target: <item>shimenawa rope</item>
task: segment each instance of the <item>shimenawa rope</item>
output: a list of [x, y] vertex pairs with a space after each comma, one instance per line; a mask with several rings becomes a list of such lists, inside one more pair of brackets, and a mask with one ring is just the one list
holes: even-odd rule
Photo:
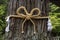
[[[30, 20], [32, 22], [34, 29], [34, 35], [36, 32], [36, 30], [34, 21], [31, 19], [39, 19], [43, 18], [41, 19], [45, 18], [49, 18], [47, 17], [41, 17], [40, 14], [41, 12], [39, 8], [36, 8], [32, 9], [30, 13], [29, 14], [24, 6], [22, 6], [18, 8], [17, 11], [17, 15], [10, 15], [10, 17], [18, 17], [24, 19], [23, 23], [22, 24], [22, 33], [24, 33], [24, 28], [23, 30], [24, 24], [27, 20]], [[18, 12], [22, 9], [25, 11], [26, 15], [22, 13]], [[33, 15], [34, 10], [35, 11], [37, 11], [39, 12], [35, 15]]]

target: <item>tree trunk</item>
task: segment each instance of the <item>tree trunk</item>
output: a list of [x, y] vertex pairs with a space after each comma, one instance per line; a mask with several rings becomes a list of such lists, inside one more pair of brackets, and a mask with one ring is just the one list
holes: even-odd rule
[[[30, 21], [26, 21], [24, 25], [24, 34], [21, 33], [21, 29], [22, 23], [24, 20], [19, 18], [11, 18], [10, 21], [11, 19], [10, 28], [10, 32], [9, 32], [7, 37], [6, 40], [48, 40], [47, 37], [47, 23], [48, 19], [37, 19], [39, 20], [32, 19], [34, 22], [36, 26], [36, 34], [34, 34], [33, 29], [33, 25]], [[40, 9], [41, 11], [40, 17], [41, 16], [48, 16], [48, 4], [49, 0], [10, 0], [8, 4], [8, 11], [7, 16], [12, 15], [16, 15], [16, 11], [18, 7], [19, 8], [21, 6], [25, 6], [29, 13], [33, 8], [37, 8], [36, 7]], [[22, 10], [21, 12], [23, 12]]]

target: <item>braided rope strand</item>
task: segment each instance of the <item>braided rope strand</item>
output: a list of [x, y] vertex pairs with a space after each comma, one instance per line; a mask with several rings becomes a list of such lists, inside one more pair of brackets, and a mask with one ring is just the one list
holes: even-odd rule
[[[50, 18], [48, 17], [43, 17], [39, 16], [41, 12], [39, 8], [36, 8], [32, 9], [30, 13], [29, 14], [24, 6], [22, 6], [18, 8], [16, 12], [18, 14], [16, 15], [10, 15], [10, 17], [18, 17], [24, 19], [24, 21], [22, 23], [22, 33], [24, 33], [24, 28], [23, 30], [24, 26], [24, 23], [28, 20], [30, 20], [32, 22], [34, 29], [34, 35], [36, 32], [36, 30], [34, 21], [31, 19], [39, 19]], [[26, 15], [25, 14], [18, 12], [22, 9], [25, 11]], [[33, 15], [33, 12], [37, 10], [39, 12], [35, 15]]]

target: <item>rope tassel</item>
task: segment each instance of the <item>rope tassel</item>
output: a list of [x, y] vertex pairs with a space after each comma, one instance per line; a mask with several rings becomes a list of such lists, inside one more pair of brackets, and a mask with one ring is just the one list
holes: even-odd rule
[[[36, 32], [36, 30], [34, 21], [31, 19], [38, 19], [49, 18], [47, 17], [41, 17], [40, 14], [41, 12], [39, 8], [36, 8], [32, 9], [30, 13], [29, 14], [24, 6], [22, 6], [18, 8], [17, 11], [17, 15], [10, 15], [10, 17], [18, 17], [24, 19], [25, 19], [22, 24], [22, 33], [24, 33], [24, 28], [23, 30], [24, 26], [24, 23], [28, 20], [30, 20], [33, 25], [34, 29], [34, 35]], [[21, 13], [19, 12], [22, 8], [24, 10], [26, 14]], [[34, 10], [35, 11], [37, 11], [39, 12], [35, 15], [33, 15]]]

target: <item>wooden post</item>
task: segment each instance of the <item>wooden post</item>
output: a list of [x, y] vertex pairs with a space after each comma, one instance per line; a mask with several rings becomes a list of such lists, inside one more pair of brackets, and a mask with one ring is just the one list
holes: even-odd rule
[[[8, 38], [5, 40], [47, 40], [47, 23], [48, 19], [39, 19], [37, 20], [31, 19], [35, 22], [36, 26], [36, 32], [38, 33], [34, 34], [33, 31], [33, 26], [31, 22], [30, 21], [26, 21], [26, 23], [24, 25], [24, 29], [25, 33], [23, 35], [21, 32], [21, 28], [22, 24], [21, 23], [25, 20], [18, 18], [11, 18], [10, 21], [11, 19], [10, 26], [10, 32], [8, 34]], [[18, 7], [19, 8], [21, 6], [25, 6], [29, 13], [33, 8], [39, 8], [41, 11], [41, 15], [39, 16], [48, 16], [48, 4], [47, 0], [10, 0], [8, 4], [8, 8], [7, 12], [8, 10], [7, 16], [12, 15], [16, 15], [16, 11]], [[23, 9], [21, 12], [24, 13]]]

